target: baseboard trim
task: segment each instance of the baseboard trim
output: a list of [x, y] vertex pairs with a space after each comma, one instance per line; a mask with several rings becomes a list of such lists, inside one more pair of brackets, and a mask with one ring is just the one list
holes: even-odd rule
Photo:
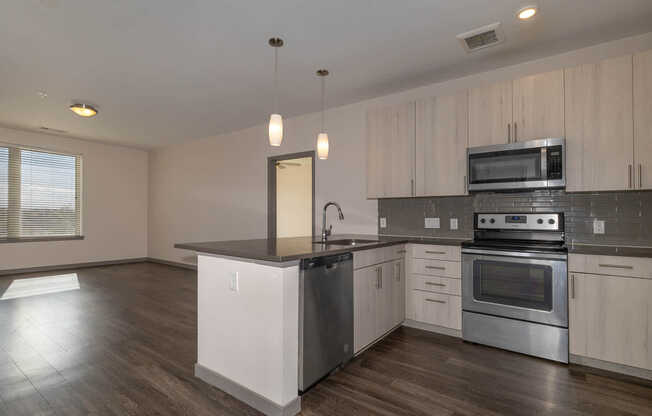
[[450, 328], [439, 326], [417, 321], [406, 319], [403, 324], [403, 326], [409, 327], [450, 336], [461, 338], [462, 334], [461, 330], [458, 330]]
[[301, 411], [301, 398], [298, 396], [287, 404], [282, 406], [235, 382], [197, 363], [195, 365], [195, 376], [209, 384], [231, 395], [266, 415], [273, 416], [293, 416], [297, 414]]
[[189, 264], [178, 262], [148, 257], [146, 261], [154, 263], [166, 265], [176, 267], [192, 270], [197, 270], [197, 265]]
[[12, 275], [17, 274], [36, 273], [60, 270], [84, 268], [107, 266], [125, 264], [146, 262], [149, 258], [144, 257], [140, 258], [133, 258], [116, 260], [89, 262], [57, 265], [41, 266], [35, 267], [0, 270], [0, 276]]
[[571, 354], [570, 353], [569, 358], [570, 363], [586, 367], [591, 367], [610, 372], [652, 381], [652, 371], [646, 369], [619, 364], [582, 356]]

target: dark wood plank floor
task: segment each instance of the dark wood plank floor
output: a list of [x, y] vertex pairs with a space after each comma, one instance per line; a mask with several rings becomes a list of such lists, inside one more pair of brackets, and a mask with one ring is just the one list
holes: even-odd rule
[[[194, 272], [150, 263], [135, 264], [0, 278], [0, 293], [16, 279], [76, 272], [80, 282], [80, 290], [0, 301], [0, 415], [259, 415], [255, 410], [193, 377], [192, 369], [196, 359], [196, 281]], [[652, 388], [649, 383], [615, 378], [495, 349], [464, 343], [458, 339], [403, 327], [303, 396], [303, 415], [514, 415], [550, 414], [567, 415], [652, 415]]]

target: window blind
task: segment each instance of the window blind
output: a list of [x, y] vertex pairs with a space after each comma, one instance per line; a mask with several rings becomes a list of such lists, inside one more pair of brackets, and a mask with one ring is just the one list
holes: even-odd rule
[[45, 237], [60, 237], [81, 236], [81, 156], [11, 146], [0, 147], [0, 239], [13, 239]]

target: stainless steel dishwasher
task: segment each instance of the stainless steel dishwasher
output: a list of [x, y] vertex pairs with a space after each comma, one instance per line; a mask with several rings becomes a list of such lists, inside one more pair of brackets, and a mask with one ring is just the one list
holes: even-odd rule
[[303, 260], [300, 265], [299, 310], [299, 392], [303, 393], [316, 383], [353, 357], [353, 257], [351, 253]]

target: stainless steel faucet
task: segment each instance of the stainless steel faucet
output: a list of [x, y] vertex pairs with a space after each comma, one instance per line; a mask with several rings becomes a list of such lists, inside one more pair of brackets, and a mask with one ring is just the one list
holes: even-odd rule
[[331, 201], [325, 204], [323, 210], [323, 218], [321, 238], [321, 242], [326, 242], [328, 237], [332, 234], [332, 224], [327, 230], [326, 225], [326, 213], [329, 206], [333, 205], [337, 208], [338, 212], [338, 216], [340, 221], [344, 220], [344, 216], [342, 212], [341, 208], [338, 203]]

